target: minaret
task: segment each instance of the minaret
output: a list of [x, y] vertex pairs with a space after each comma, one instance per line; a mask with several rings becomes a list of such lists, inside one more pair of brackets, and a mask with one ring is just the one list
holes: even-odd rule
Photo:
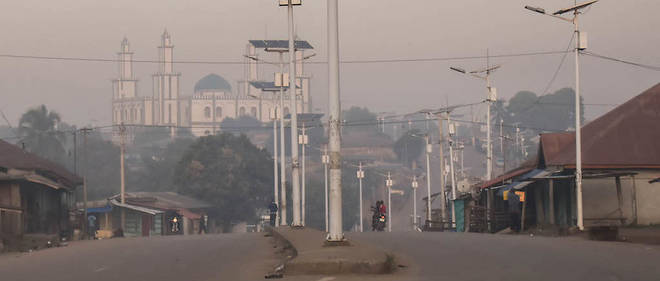
[[127, 123], [128, 119], [127, 109], [124, 106], [123, 100], [137, 98], [137, 80], [134, 75], [133, 70], [133, 63], [132, 58], [133, 54], [130, 50], [130, 45], [128, 39], [125, 37], [121, 43], [120, 51], [118, 52], [119, 68], [119, 77], [113, 81], [113, 124]]
[[179, 90], [179, 81], [180, 73], [175, 73], [173, 67], [173, 44], [169, 34], [166, 29], [161, 36], [161, 45], [158, 47], [159, 51], [159, 71], [153, 75], [153, 98], [154, 102], [153, 109], [154, 124], [163, 125], [170, 125], [175, 126], [180, 125]]

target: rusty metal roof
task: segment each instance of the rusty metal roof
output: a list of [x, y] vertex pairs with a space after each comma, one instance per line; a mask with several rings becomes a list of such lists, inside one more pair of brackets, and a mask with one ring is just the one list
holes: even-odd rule
[[[582, 127], [582, 164], [584, 168], [660, 168], [660, 83]], [[544, 165], [553, 166], [575, 167], [575, 132], [565, 132], [563, 133], [547, 134], [541, 135], [541, 147], [544, 159]]]
[[75, 186], [82, 184], [82, 179], [61, 166], [38, 156], [32, 153], [27, 152], [17, 146], [4, 141], [0, 139], [0, 166], [9, 169], [28, 170], [32, 170], [36, 171], [42, 175], [51, 179], [69, 188], [75, 188]]
[[533, 170], [536, 168], [536, 164], [537, 162], [536, 157], [529, 159], [521, 164], [522, 165], [501, 175], [491, 180], [478, 184], [476, 188], [481, 189], [503, 184], [504, 182]]

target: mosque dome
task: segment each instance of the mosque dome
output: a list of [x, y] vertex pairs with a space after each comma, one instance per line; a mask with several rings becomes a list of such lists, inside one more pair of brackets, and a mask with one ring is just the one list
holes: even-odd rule
[[201, 79], [195, 84], [194, 89], [195, 92], [204, 91], [220, 91], [231, 92], [231, 86], [229, 82], [222, 77], [216, 74], [209, 74]]

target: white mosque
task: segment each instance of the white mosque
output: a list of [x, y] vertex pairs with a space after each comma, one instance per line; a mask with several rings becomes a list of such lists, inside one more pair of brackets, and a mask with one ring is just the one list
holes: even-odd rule
[[[192, 135], [199, 136], [213, 134], [222, 130], [220, 123], [226, 118], [238, 118], [244, 116], [251, 116], [262, 122], [272, 121], [272, 111], [283, 112], [285, 117], [289, 111], [289, 95], [285, 94], [285, 103], [283, 111], [279, 108], [279, 92], [272, 82], [259, 81], [258, 72], [259, 62], [246, 57], [256, 58], [258, 49], [269, 51], [267, 46], [284, 42], [274, 40], [266, 41], [256, 40], [250, 41], [246, 48], [244, 79], [236, 82], [237, 89], [233, 89], [229, 82], [217, 74], [208, 74], [195, 83], [193, 95], [182, 95], [180, 89], [180, 73], [174, 72], [174, 47], [169, 33], [165, 30], [161, 37], [161, 44], [158, 48], [158, 71], [152, 75], [152, 96], [138, 96], [138, 81], [133, 72], [133, 53], [126, 37], [121, 43], [121, 48], [119, 54], [119, 77], [113, 81], [112, 112], [113, 125], [128, 125], [165, 126], [191, 128]], [[310, 91], [310, 76], [304, 74], [304, 51], [312, 47], [304, 41], [298, 41], [296, 45], [296, 71], [297, 81], [296, 90], [298, 98], [298, 113], [309, 113], [311, 108]], [[300, 42], [304, 42], [306, 47], [298, 47]]]

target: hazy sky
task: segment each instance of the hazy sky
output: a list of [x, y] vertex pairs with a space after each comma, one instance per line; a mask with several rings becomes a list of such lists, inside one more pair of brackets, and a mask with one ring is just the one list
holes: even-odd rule
[[[286, 39], [286, 9], [277, 7], [275, 0], [117, 0], [113, 1], [61, 0], [51, 1], [37, 0], [5, 1], [0, 6], [0, 54], [76, 57], [115, 58], [123, 36], [127, 36], [137, 59], [156, 59], [160, 33], [167, 27], [175, 45], [175, 60], [204, 59], [218, 61], [240, 61], [248, 39]], [[455, 1], [433, 0], [341, 0], [340, 5], [340, 52], [342, 59], [432, 58], [485, 55], [487, 47], [492, 55], [538, 51], [565, 50], [572, 33], [571, 24], [524, 10], [524, 4], [541, 6], [551, 11], [574, 4], [572, 0], [469, 0]], [[0, 107], [15, 126], [21, 113], [30, 107], [43, 103], [62, 114], [64, 121], [76, 124], [106, 125], [110, 123], [111, 79], [117, 76], [117, 63], [25, 60], [0, 57]], [[343, 64], [341, 68], [341, 92], [343, 106], [357, 105], [370, 107], [375, 111], [411, 112], [423, 108], [443, 105], [447, 95], [451, 103], [480, 101], [485, 95], [484, 83], [447, 70], [451, 64], [475, 69], [485, 65], [485, 60], [364, 64]], [[589, 50], [595, 53], [656, 65], [660, 65], [659, 0], [601, 0], [581, 18], [582, 29], [589, 33]], [[660, 73], [583, 56], [581, 60], [583, 91], [586, 103], [620, 103], [659, 82]], [[542, 91], [557, 68], [561, 55], [492, 59], [492, 63], [500, 63], [504, 66], [492, 77], [500, 97], [508, 99], [520, 90]], [[326, 61], [326, 0], [306, 0], [295, 12], [298, 36], [317, 47], [315, 61]], [[195, 81], [212, 72], [224, 76], [235, 86], [237, 80], [242, 78], [243, 67], [239, 65], [217, 65], [179, 64], [174, 67], [182, 74], [182, 94], [191, 94]], [[314, 107], [326, 110], [327, 72], [324, 64], [306, 66], [312, 76]], [[153, 63], [135, 63], [140, 95], [151, 96], [151, 75], [158, 67]], [[574, 85], [573, 57], [569, 55], [551, 90]], [[587, 106], [587, 118], [593, 118], [611, 107]], [[274, 69], [267, 67], [262, 71], [269, 79]]]

